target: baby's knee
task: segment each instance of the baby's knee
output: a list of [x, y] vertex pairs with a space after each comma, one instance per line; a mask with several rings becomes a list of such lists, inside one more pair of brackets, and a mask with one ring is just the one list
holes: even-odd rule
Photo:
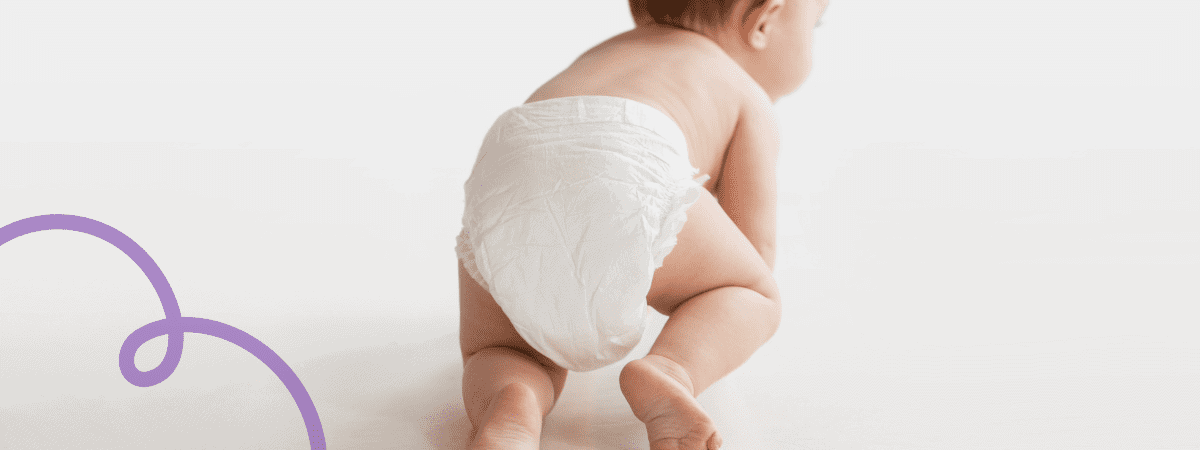
[[782, 301], [777, 282], [772, 274], [768, 273], [759, 280], [751, 289], [763, 296], [768, 301], [770, 308], [770, 324], [772, 329], [777, 328], [782, 316]]
[[753, 290], [777, 305], [781, 303], [781, 296], [779, 290], [778, 285], [774, 276], [770, 271], [765, 271], [757, 276], [755, 282], [751, 284], [748, 288]]

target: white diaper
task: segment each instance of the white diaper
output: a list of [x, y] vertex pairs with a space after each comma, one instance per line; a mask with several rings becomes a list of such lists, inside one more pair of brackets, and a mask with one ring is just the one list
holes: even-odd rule
[[673, 247], [686, 219], [686, 209], [698, 199], [705, 177], [693, 179], [698, 172], [688, 161], [686, 139], [677, 124], [663, 112], [645, 104], [618, 97], [578, 96], [529, 103], [504, 112], [487, 134], [465, 188], [466, 200], [463, 225], [456, 250], [470, 276], [490, 292], [526, 342], [558, 364], [572, 371], [590, 371], [623, 359], [640, 340], [648, 320], [646, 298], [655, 271]]

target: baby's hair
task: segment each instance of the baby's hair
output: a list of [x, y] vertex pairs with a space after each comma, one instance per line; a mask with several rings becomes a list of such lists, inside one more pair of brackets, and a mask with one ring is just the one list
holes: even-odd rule
[[740, 21], [744, 23], [752, 11], [764, 4], [767, 0], [629, 0], [631, 10], [635, 23], [639, 25], [654, 23], [688, 29], [693, 31], [716, 30], [727, 24], [736, 4], [745, 1], [749, 1], [749, 6]]

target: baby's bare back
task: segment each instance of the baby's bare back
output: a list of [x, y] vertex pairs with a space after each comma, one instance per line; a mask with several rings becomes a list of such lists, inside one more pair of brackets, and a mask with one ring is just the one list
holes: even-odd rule
[[572, 65], [539, 88], [526, 102], [531, 102], [569, 96], [600, 95], [628, 98], [659, 109], [675, 120], [685, 135], [691, 164], [711, 177], [703, 186], [718, 200], [725, 212], [772, 268], [774, 261], [776, 203], [775, 166], [778, 149], [778, 130], [769, 96], [755, 80], [716, 43], [697, 33], [668, 27], [644, 26], [616, 36], [585, 52]]
[[609, 39], [581, 55], [572, 65], [539, 88], [526, 102], [532, 102], [562, 97], [585, 95], [600, 95], [627, 98], [655, 107], [673, 118], [687, 138], [690, 162], [703, 173], [712, 176], [704, 185], [711, 192], [719, 179], [726, 151], [732, 138], [742, 109], [753, 81], [713, 42], [697, 34], [681, 30], [654, 28], [638, 28]]

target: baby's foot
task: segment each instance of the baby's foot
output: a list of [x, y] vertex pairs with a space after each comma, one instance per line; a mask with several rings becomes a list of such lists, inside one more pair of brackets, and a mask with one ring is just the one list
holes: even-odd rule
[[656, 355], [649, 355], [625, 366], [620, 376], [621, 389], [636, 417], [646, 424], [651, 450], [715, 450], [721, 446], [721, 439], [712, 421], [694, 398], [690, 377], [680, 365], [664, 357]]
[[539, 446], [541, 426], [541, 410], [534, 392], [525, 385], [513, 384], [502, 389], [492, 401], [484, 415], [468, 449], [473, 450], [537, 450]]

